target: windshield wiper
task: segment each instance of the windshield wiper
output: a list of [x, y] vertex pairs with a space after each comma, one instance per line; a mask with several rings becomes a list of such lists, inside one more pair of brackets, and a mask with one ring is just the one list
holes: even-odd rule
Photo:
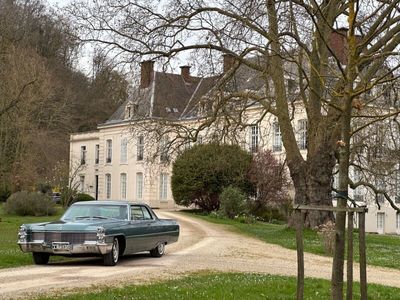
[[89, 216], [79, 216], [75, 217], [75, 219], [81, 219], [92, 218]]
[[100, 216], [92, 216], [93, 219], [108, 219], [108, 217]]

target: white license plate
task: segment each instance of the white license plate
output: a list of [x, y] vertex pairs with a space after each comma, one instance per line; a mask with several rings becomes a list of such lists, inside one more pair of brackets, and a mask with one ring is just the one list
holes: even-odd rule
[[67, 242], [65, 243], [61, 243], [53, 242], [52, 244], [52, 248], [53, 250], [68, 251], [71, 249], [71, 245]]

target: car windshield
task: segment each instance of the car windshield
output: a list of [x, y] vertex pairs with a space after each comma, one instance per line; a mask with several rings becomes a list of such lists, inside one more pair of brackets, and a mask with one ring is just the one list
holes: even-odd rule
[[61, 219], [64, 220], [90, 219], [107, 219], [111, 218], [114, 219], [127, 220], [128, 218], [127, 210], [127, 206], [123, 205], [72, 205], [64, 214]]

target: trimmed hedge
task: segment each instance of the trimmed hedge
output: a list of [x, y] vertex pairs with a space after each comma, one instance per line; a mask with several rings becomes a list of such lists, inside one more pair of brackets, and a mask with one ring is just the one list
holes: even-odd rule
[[86, 201], [90, 201], [95, 200], [95, 198], [88, 194], [82, 193], [78, 193], [74, 198], [71, 204], [77, 202]]

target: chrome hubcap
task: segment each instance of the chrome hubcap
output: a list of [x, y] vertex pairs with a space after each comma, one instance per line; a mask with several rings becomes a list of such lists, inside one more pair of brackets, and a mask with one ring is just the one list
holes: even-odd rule
[[159, 254], [163, 254], [164, 252], [164, 244], [162, 243], [158, 245], [158, 250]]
[[114, 262], [117, 262], [118, 261], [119, 253], [119, 248], [118, 239], [114, 239], [113, 248], [113, 256]]

